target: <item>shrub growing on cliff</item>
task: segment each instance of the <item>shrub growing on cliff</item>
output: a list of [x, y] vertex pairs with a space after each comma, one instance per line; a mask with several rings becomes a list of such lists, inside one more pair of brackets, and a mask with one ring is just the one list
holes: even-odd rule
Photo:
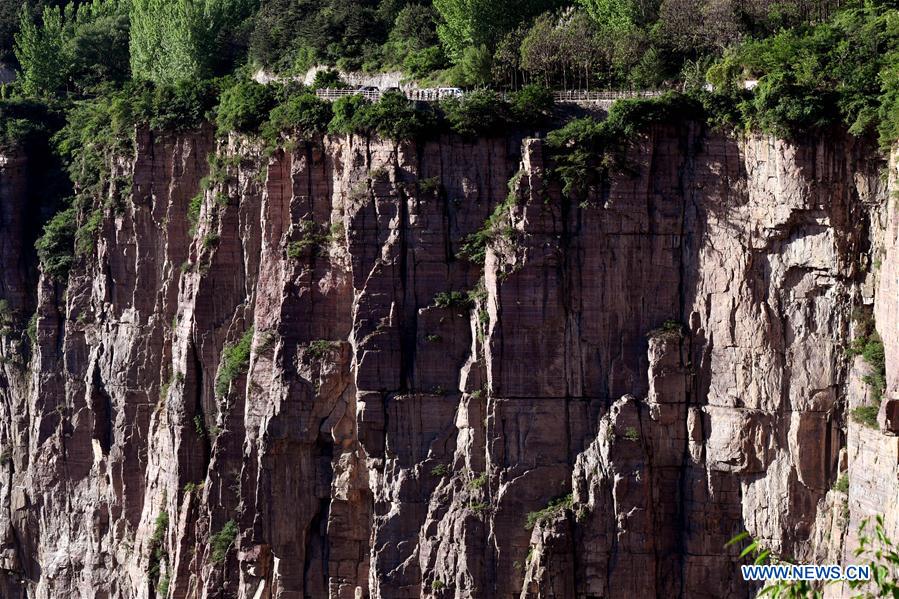
[[103, 218], [103, 210], [99, 208], [90, 212], [81, 226], [75, 231], [75, 250], [78, 255], [85, 255], [93, 252], [96, 246], [96, 236], [101, 226]]
[[853, 409], [851, 413], [852, 420], [858, 423], [873, 429], [878, 429], [877, 417], [879, 410], [879, 403], [875, 405], [871, 405], [859, 406]]
[[362, 95], [352, 95], [340, 98], [332, 103], [332, 110], [333, 116], [328, 126], [328, 132], [334, 134], [350, 134], [361, 130], [364, 126], [363, 117], [370, 104]]
[[554, 106], [554, 100], [552, 90], [544, 86], [535, 84], [529, 84], [509, 96], [509, 102], [511, 114], [514, 120], [523, 125], [541, 125], [549, 118]]
[[74, 246], [76, 227], [76, 209], [71, 206], [54, 215], [44, 227], [43, 235], [38, 239], [35, 245], [40, 263], [44, 272], [55, 279], [61, 281], [67, 277], [74, 258]]
[[221, 563], [227, 555], [236, 538], [238, 532], [237, 523], [233, 520], [229, 520], [220, 531], [216, 533], [210, 538], [211, 554], [211, 558], [214, 563]]
[[445, 309], [452, 308], [470, 309], [473, 303], [466, 292], [456, 291], [448, 291], [446, 292], [440, 292], [435, 295], [433, 300], [436, 307]]
[[251, 326], [243, 335], [240, 340], [231, 345], [226, 345], [223, 351], [221, 362], [215, 386], [216, 396], [223, 397], [227, 394], [233, 380], [246, 372], [249, 365], [250, 355], [254, 330]]
[[480, 90], [468, 94], [462, 98], [450, 98], [442, 101], [440, 105], [451, 130], [466, 137], [490, 136], [500, 133], [510, 120], [509, 107], [496, 92], [489, 90]]
[[0, 148], [8, 148], [19, 146], [28, 149], [33, 143], [45, 138], [48, 128], [56, 119], [52, 117], [50, 108], [45, 104], [41, 102], [19, 98], [5, 99], [0, 99]]
[[361, 122], [366, 130], [376, 133], [383, 138], [395, 140], [410, 140], [422, 137], [430, 130], [436, 126], [436, 115], [432, 108], [428, 105], [420, 107], [406, 98], [402, 93], [394, 92], [388, 92], [383, 94], [379, 101], [366, 107], [363, 112]]
[[169, 513], [165, 510], [161, 510], [154, 521], [154, 525], [153, 532], [149, 540], [150, 554], [150, 558], [148, 566], [148, 574], [151, 581], [155, 583], [161, 581], [160, 575], [161, 571], [162, 563], [167, 560], [167, 553], [165, 547], [165, 537], [167, 533], [169, 525]]
[[526, 519], [526, 529], [532, 529], [540, 522], [554, 518], [559, 515], [572, 508], [574, 504], [572, 493], [564, 496], [555, 498], [548, 503], [547, 507], [537, 511], [528, 513]]
[[245, 80], [236, 83], [223, 91], [216, 112], [216, 121], [220, 132], [225, 133], [230, 131], [247, 132], [256, 131], [264, 121], [275, 104], [275, 94], [272, 86], [260, 84], [252, 80]]
[[871, 320], [870, 322], [859, 324], [860, 334], [852, 343], [847, 353], [850, 357], [861, 356], [871, 369], [871, 373], [864, 375], [863, 380], [871, 388], [871, 396], [875, 406], [870, 406], [858, 408], [852, 413], [855, 420], [868, 424], [871, 418], [864, 417], [870, 407], [874, 409], [874, 419], [876, 423], [876, 412], [886, 386], [886, 378], [884, 345]]
[[298, 130], [307, 136], [313, 133], [322, 133], [326, 131], [333, 115], [330, 103], [320, 99], [312, 93], [302, 93], [297, 95], [292, 95], [283, 102], [272, 109], [268, 121], [262, 126], [262, 134], [267, 143], [273, 145], [277, 143], [281, 133], [287, 131]]
[[633, 139], [652, 125], [663, 124], [692, 119], [697, 120], [705, 118], [705, 111], [698, 101], [682, 94], [669, 93], [659, 97], [618, 100], [612, 107], [606, 120], [598, 121], [589, 117], [574, 119], [561, 128], [547, 134], [547, 146], [554, 165], [550, 173], [560, 179], [565, 193], [582, 197], [607, 185], [611, 174], [628, 170], [625, 154]]

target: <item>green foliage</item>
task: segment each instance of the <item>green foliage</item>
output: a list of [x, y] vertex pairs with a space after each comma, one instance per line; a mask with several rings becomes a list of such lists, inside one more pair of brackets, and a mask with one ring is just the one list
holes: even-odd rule
[[194, 431], [198, 437], [203, 438], [206, 436], [206, 429], [204, 420], [201, 415], [196, 414], [193, 419]]
[[64, 48], [63, 16], [60, 7], [49, 7], [42, 13], [40, 26], [34, 22], [27, 4], [22, 4], [20, 16], [20, 31], [15, 36], [15, 54], [22, 68], [20, 75], [22, 89], [28, 95], [45, 96], [54, 94], [63, 86], [68, 68], [68, 63]]
[[498, 236], [511, 237], [513, 232], [508, 223], [511, 209], [517, 202], [517, 186], [524, 172], [519, 171], [508, 182], [509, 190], [505, 200], [497, 205], [491, 215], [485, 222], [481, 229], [469, 235], [464, 241], [460, 249], [459, 256], [475, 264], [482, 264], [486, 257], [486, 251], [488, 244]]
[[446, 66], [447, 60], [442, 48], [439, 44], [436, 33], [437, 14], [433, 7], [422, 4], [411, 3], [403, 7], [397, 14], [387, 40], [381, 47], [379, 61], [382, 68], [402, 68], [409, 76], [423, 78]]
[[467, 87], [481, 86], [489, 84], [492, 73], [492, 53], [486, 44], [466, 46], [448, 75], [448, 79], [456, 85]]
[[20, 13], [20, 30], [16, 35], [15, 54], [20, 66], [20, 84], [23, 92], [29, 95], [48, 96], [61, 92], [66, 88], [84, 92], [104, 82], [121, 82], [128, 76], [128, 35], [127, 0], [94, 0], [86, 3], [70, 2], [64, 6], [44, 6], [39, 19], [34, 18], [27, 4], [23, 4]]
[[195, 231], [198, 224], [204, 198], [204, 193], [202, 192], [192, 197], [188, 205], [187, 218], [190, 225], [190, 231], [192, 235]]
[[574, 503], [572, 493], [564, 496], [555, 498], [551, 500], [546, 507], [538, 511], [528, 513], [526, 519], [526, 529], [533, 529], [538, 523], [555, 518], [573, 507]]
[[648, 336], [654, 338], [667, 339], [671, 339], [675, 340], [683, 338], [685, 326], [679, 321], [670, 319], [665, 321], [660, 327], [651, 331]]
[[39, 316], [36, 311], [30, 318], [27, 325], [26, 330], [26, 334], [29, 340], [33, 349], [37, 344], [38, 324], [38, 320]]
[[130, 49], [130, 60], [133, 77], [166, 84], [204, 79], [218, 73], [230, 66], [231, 53], [228, 44], [237, 38], [236, 31], [257, 5], [255, 0], [131, 0], [130, 17], [131, 26]]
[[332, 108], [333, 116], [328, 126], [328, 132], [334, 134], [349, 134], [362, 131], [364, 126], [363, 118], [370, 104], [363, 96], [359, 95], [343, 96], [331, 104]]
[[281, 132], [298, 130], [307, 136], [314, 133], [325, 133], [333, 116], [330, 103], [320, 99], [312, 93], [302, 93], [296, 95], [292, 95], [284, 102], [275, 107], [271, 112], [268, 121], [263, 125], [262, 134], [268, 143], [276, 144], [280, 138]]
[[875, 329], [873, 320], [868, 323], [859, 323], [860, 334], [853, 342], [847, 351], [848, 357], [861, 356], [870, 368], [871, 372], [863, 377], [863, 381], [870, 387], [872, 400], [875, 405], [856, 408], [853, 412], [853, 417], [856, 421], [868, 424], [872, 421], [872, 415], [868, 412], [873, 412], [873, 421], [876, 423], [876, 414], [886, 386], [886, 378], [885, 357], [883, 341]]
[[48, 132], [48, 126], [52, 126], [54, 119], [48, 106], [42, 102], [20, 98], [11, 98], [7, 99], [0, 99], [0, 148], [23, 147], [31, 154], [34, 146], [44, 141]]
[[211, 536], [210, 540], [211, 554], [211, 558], [214, 563], [219, 563], [223, 562], [234, 542], [238, 532], [237, 523], [233, 520], [229, 520], [220, 531]]
[[205, 235], [202, 241], [202, 245], [204, 249], [209, 250], [216, 248], [218, 246], [220, 239], [220, 235], [213, 233], [209, 233]]
[[311, 341], [305, 353], [314, 359], [321, 360], [328, 356], [329, 352], [333, 349], [334, 343], [330, 341], [322, 339]]
[[509, 0], [500, 2], [488, 0], [435, 0], [433, 4], [442, 19], [438, 24], [437, 33], [448, 55], [456, 61], [461, 57], [466, 48], [483, 46], [494, 47], [504, 34], [512, 29], [521, 22], [529, 19], [542, 12], [558, 7], [562, 3], [549, 0]]
[[843, 474], [834, 482], [833, 489], [841, 493], [847, 493], [849, 488], [849, 480], [847, 474]]
[[883, 142], [888, 145], [897, 139], [895, 124], [896, 75], [895, 58], [899, 49], [899, 13], [886, 3], [851, 4], [828, 21], [811, 26], [785, 29], [770, 37], [748, 41], [727, 52], [722, 60], [709, 70], [708, 79], [720, 90], [739, 88], [744, 79], [758, 79], [758, 87], [738, 104], [743, 125], [781, 136], [791, 136], [840, 122], [858, 135], [879, 128]]
[[218, 397], [223, 397], [227, 394], [231, 384], [235, 379], [246, 372], [249, 365], [254, 330], [251, 326], [236, 343], [228, 345], [223, 349], [221, 361], [215, 385], [215, 392]]
[[221, 95], [219, 104], [216, 110], [216, 121], [220, 132], [236, 131], [241, 132], [253, 132], [257, 130], [266, 118], [275, 104], [275, 94], [272, 86], [263, 85], [251, 80], [242, 80], [224, 90]]
[[74, 258], [74, 248], [76, 228], [76, 209], [71, 206], [56, 213], [44, 227], [43, 235], [38, 239], [35, 245], [42, 269], [46, 274], [59, 281], [66, 279]]
[[859, 406], [853, 409], [851, 413], [852, 420], [858, 423], [873, 429], [878, 429], [877, 417], [879, 409], [879, 404], [877, 405], [873, 405]]
[[632, 0], [579, 0], [579, 2], [597, 25], [606, 30], [619, 32], [629, 30], [635, 26], [635, 9]]
[[458, 291], [448, 291], [446, 292], [440, 292], [435, 295], [433, 301], [435, 306], [439, 308], [455, 308], [470, 309], [472, 306], [472, 302], [468, 295], [464, 292]]
[[[855, 557], [865, 560], [871, 568], [872, 580], [876, 596], [883, 597], [894, 597], [899, 596], [899, 546], [887, 536], [883, 515], [877, 515], [874, 521], [873, 530], [869, 530], [870, 520], [864, 519], [859, 527], [859, 546], [855, 551]], [[868, 587], [868, 581], [849, 581], [849, 587], [854, 590]]]
[[383, 138], [397, 140], [410, 140], [423, 137], [435, 128], [437, 121], [435, 111], [429, 106], [418, 107], [401, 93], [389, 92], [382, 95], [378, 102], [370, 103], [358, 95], [341, 98], [332, 105], [333, 117], [327, 128], [330, 133], [354, 133], [365, 134], [374, 133]]
[[468, 482], [469, 486], [473, 489], [481, 489], [487, 485], [488, 481], [488, 476], [486, 472], [483, 472], [477, 477]]
[[169, 513], [165, 510], [161, 510], [155, 519], [153, 531], [149, 540], [150, 554], [150, 559], [148, 565], [148, 575], [151, 583], [159, 584], [163, 579], [161, 576], [161, 567], [163, 562], [167, 560], [168, 556], [165, 546], [165, 539], [169, 525]]
[[563, 127], [547, 134], [547, 147], [555, 164], [551, 172], [563, 182], [563, 190], [566, 194], [585, 196], [589, 191], [600, 189], [607, 184], [611, 173], [625, 171], [625, 154], [633, 139], [652, 125], [663, 124], [692, 119], [701, 120], [705, 118], [703, 107], [697, 100], [681, 94], [669, 93], [659, 97], [619, 100], [611, 108], [605, 121], [597, 121], [589, 117], [572, 120]]
[[432, 581], [431, 586], [432, 590], [438, 591], [444, 588], [445, 587], [445, 583], [438, 579], [436, 579]]
[[479, 514], [489, 509], [490, 504], [484, 501], [470, 501], [467, 507], [474, 512]]
[[436, 116], [430, 106], [418, 107], [401, 93], [389, 92], [382, 95], [379, 101], [364, 107], [362, 122], [365, 129], [377, 133], [380, 137], [399, 141], [420, 138], [426, 135], [436, 124]]
[[99, 208], [90, 212], [87, 216], [84, 222], [75, 232], [75, 251], [77, 255], [85, 255], [94, 251], [96, 243], [96, 235], [99, 230], [103, 220], [103, 210]]
[[287, 244], [286, 253], [289, 259], [296, 260], [308, 255], [315, 255], [321, 248], [334, 239], [333, 231], [329, 231], [316, 223], [310, 219], [302, 219], [299, 224], [297, 238], [292, 240]]
[[377, 0], [321, 0], [317, 2], [289, 0], [270, 0], [263, 3], [256, 17], [250, 40], [250, 57], [252, 62], [279, 70], [288, 70], [294, 67], [303, 71], [314, 63], [336, 65], [345, 70], [359, 69], [368, 56], [376, 55], [379, 44], [386, 39], [388, 27], [397, 14], [380, 13]]
[[407, 52], [401, 62], [403, 70], [411, 77], [416, 78], [424, 78], [438, 70], [446, 66], [446, 58], [440, 46], [433, 46], [420, 50], [411, 50]]
[[552, 90], [539, 84], [530, 84], [525, 86], [520, 90], [511, 94], [509, 102], [512, 118], [523, 125], [543, 125], [551, 114], [554, 106], [554, 100]]
[[323, 69], [316, 72], [312, 84], [312, 89], [341, 89], [347, 87], [346, 83], [342, 80], [338, 71], [333, 69]]
[[467, 137], [494, 135], [501, 131], [509, 119], [507, 106], [501, 99], [496, 92], [489, 90], [479, 90], [468, 94], [462, 98], [450, 98], [441, 102], [441, 107], [450, 126], [453, 131]]
[[627, 427], [627, 428], [624, 434], [624, 438], [629, 441], [633, 442], [637, 442], [641, 439], [639, 433], [635, 427]]
[[448, 467], [444, 464], [438, 464], [431, 469], [431, 475], [437, 477], [441, 477], [446, 476], [450, 472]]
[[205, 481], [199, 483], [189, 482], [184, 485], [183, 490], [185, 494], [190, 494], [202, 490], [205, 485]]

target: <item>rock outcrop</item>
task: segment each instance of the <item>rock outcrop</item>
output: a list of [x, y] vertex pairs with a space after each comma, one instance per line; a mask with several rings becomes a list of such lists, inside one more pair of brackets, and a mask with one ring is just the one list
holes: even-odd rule
[[[353, 136], [303, 140], [271, 155], [244, 137], [216, 140], [211, 129], [177, 136], [138, 132], [134, 155], [113, 162], [113, 180], [132, 184], [94, 202], [104, 212], [94, 247], [78, 253], [67, 282], [35, 277], [23, 227], [26, 157], [10, 153], [0, 159], [0, 287], [11, 311], [4, 329], [0, 383], [0, 593], [5, 597], [197, 597], [290, 598], [750, 596], [756, 591], [739, 577], [739, 550], [725, 543], [744, 529], [773, 551], [805, 561], [850, 560], [858, 521], [889, 512], [887, 527], [897, 532], [897, 501], [899, 212], [890, 197], [896, 177], [881, 178], [885, 160], [868, 145], [840, 133], [791, 143], [760, 136], [737, 139], [686, 124], [652, 129], [628, 151], [629, 173], [616, 176], [598, 193], [575, 203], [563, 195], [540, 140], [510, 137], [465, 141], [450, 136], [418, 145]], [[859, 311], [874, 311], [886, 352], [886, 387], [877, 429], [851, 420], [851, 409], [874, 402], [863, 360], [848, 357]], [[482, 260], [472, 239], [489, 218], [491, 228]], [[36, 306], [32, 343], [24, 326]]]

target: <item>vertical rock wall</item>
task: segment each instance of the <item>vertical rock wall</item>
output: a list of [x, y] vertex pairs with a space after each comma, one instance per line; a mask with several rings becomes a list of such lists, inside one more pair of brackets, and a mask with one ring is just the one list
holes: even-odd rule
[[[269, 155], [242, 137], [217, 142], [209, 129], [178, 137], [140, 132], [134, 155], [114, 163], [115, 181], [133, 181], [122, 202], [96, 198], [105, 213], [95, 248], [78, 257], [66, 284], [42, 276], [34, 294], [15, 241], [26, 157], [6, 156], [1, 163], [3, 294], [24, 315], [38, 305], [33, 350], [21, 339], [22, 316], [2, 343], [0, 459], [0, 593], [10, 597], [538, 597], [749, 596], [727, 540], [744, 529], [780, 553], [811, 561], [849, 554], [856, 521], [896, 507], [895, 366], [895, 214], [877, 153], [841, 134], [789, 143], [761, 137], [736, 140], [687, 125], [651, 130], [629, 152], [631, 170], [580, 203], [564, 199], [539, 140], [443, 138], [417, 146], [357, 137], [298, 140], [293, 149]], [[845, 351], [855, 335], [854, 310], [874, 306], [886, 348], [888, 386], [878, 431], [850, 421], [849, 410], [871, 392]], [[489, 217], [494, 227], [483, 261], [467, 242]], [[832, 486], [844, 472], [850, 480], [848, 496]], [[188, 216], [198, 192], [203, 200], [195, 223]]]

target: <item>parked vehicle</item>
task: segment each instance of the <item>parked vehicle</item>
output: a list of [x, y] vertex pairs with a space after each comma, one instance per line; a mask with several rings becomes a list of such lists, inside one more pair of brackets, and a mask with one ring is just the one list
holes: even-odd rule
[[438, 98], [458, 97], [462, 97], [465, 93], [460, 88], [454, 87], [442, 87], [437, 89], [437, 94]]

